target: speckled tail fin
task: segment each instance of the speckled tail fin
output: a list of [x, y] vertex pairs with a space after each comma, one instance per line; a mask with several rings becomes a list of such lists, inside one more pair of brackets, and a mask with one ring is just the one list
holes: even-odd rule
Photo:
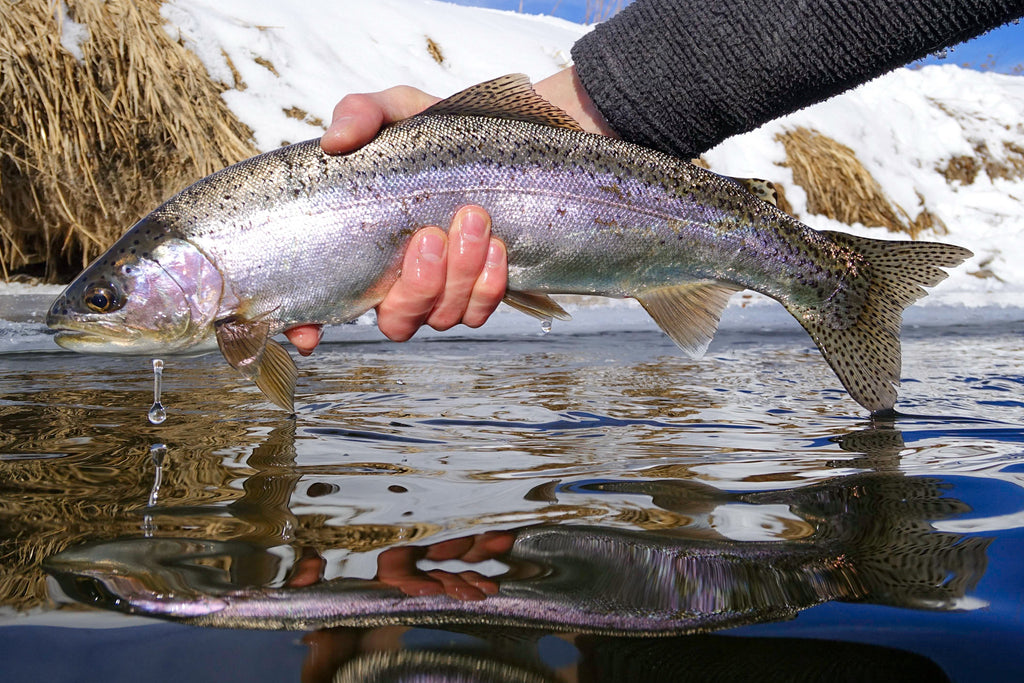
[[903, 309], [928, 293], [922, 288], [936, 285], [948, 276], [942, 268], [955, 267], [973, 254], [965, 248], [941, 243], [873, 240], [836, 232], [823, 232], [829, 239], [863, 257], [861, 272], [848, 290], [840, 290], [818, 309], [787, 304], [788, 309], [808, 332], [853, 399], [874, 413], [891, 410], [895, 404], [901, 369], [900, 329]]
[[568, 114], [543, 98], [535, 92], [528, 77], [523, 74], [510, 74], [472, 86], [449, 97], [426, 109], [421, 115], [449, 115], [476, 116], [517, 120], [544, 125], [582, 131], [582, 127]]

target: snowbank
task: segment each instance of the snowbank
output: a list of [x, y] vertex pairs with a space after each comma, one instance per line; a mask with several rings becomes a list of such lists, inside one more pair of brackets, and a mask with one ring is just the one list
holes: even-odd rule
[[[198, 54], [212, 75], [228, 87], [223, 99], [252, 130], [261, 150], [320, 135], [338, 99], [347, 92], [374, 91], [398, 84], [410, 84], [441, 96], [494, 76], [519, 70], [538, 80], [569, 64], [571, 46], [589, 28], [558, 19], [453, 5], [433, 0], [311, 0], [298, 5], [259, 0], [168, 0], [163, 10], [169, 32]], [[976, 254], [922, 303], [941, 306], [943, 317], [958, 307], [1024, 308], [1024, 208], [1024, 178], [993, 177], [982, 167], [970, 182], [947, 179], [941, 171], [955, 158], [975, 155], [982, 149], [991, 161], [1024, 171], [1024, 77], [974, 72], [951, 65], [899, 70], [858, 89], [723, 143], [706, 155], [714, 170], [730, 175], [765, 177], [782, 182], [797, 215], [814, 228], [844, 230], [884, 238], [902, 237], [877, 228], [844, 225], [806, 213], [806, 196], [792, 180], [777, 133], [800, 126], [812, 128], [852, 148], [894, 201], [913, 217], [925, 206], [948, 227], [948, 234], [923, 235], [967, 246]]]

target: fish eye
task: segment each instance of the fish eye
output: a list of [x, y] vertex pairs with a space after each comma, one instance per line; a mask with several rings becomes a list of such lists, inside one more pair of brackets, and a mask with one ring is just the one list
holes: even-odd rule
[[91, 310], [98, 313], [106, 313], [118, 310], [123, 306], [124, 302], [120, 300], [115, 290], [111, 287], [107, 285], [93, 285], [86, 290], [84, 296], [84, 300], [87, 307]]

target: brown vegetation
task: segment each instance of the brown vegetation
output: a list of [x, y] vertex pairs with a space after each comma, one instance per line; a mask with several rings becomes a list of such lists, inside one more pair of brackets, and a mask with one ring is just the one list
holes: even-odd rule
[[1001, 179], [1013, 180], [1024, 177], [1024, 149], [1013, 143], [1003, 143], [1003, 154], [999, 156], [993, 154], [986, 143], [980, 141], [974, 145], [974, 155], [960, 155], [952, 157], [945, 166], [937, 169], [951, 183], [957, 182], [964, 185], [972, 184], [983, 169], [991, 180]]
[[[208, 173], [254, 154], [250, 131], [236, 119], [220, 97], [223, 87], [212, 82], [198, 58], [166, 33], [159, 0], [67, 0], [66, 18], [63, 4], [43, 0], [24, 0], [5, 4], [0, 30], [0, 189], [0, 273], [5, 277], [15, 270], [31, 267], [51, 282], [74, 272], [102, 251], [134, 221], [172, 193]], [[88, 37], [75, 41], [65, 34], [66, 48], [61, 43], [65, 18], [87, 28]], [[77, 43], [82, 59], [71, 51]]]
[[439, 64], [444, 64], [445, 59], [439, 45], [427, 35], [426, 40], [427, 52], [434, 61]]
[[791, 168], [795, 183], [803, 187], [807, 194], [807, 209], [809, 213], [821, 215], [849, 224], [856, 223], [874, 227], [883, 227], [895, 232], [909, 232], [913, 238], [924, 230], [940, 226], [933, 215], [925, 209], [914, 219], [900, 206], [892, 202], [874, 178], [857, 158], [853, 150], [814, 130], [799, 127], [776, 136], [785, 147], [787, 158], [784, 165]]

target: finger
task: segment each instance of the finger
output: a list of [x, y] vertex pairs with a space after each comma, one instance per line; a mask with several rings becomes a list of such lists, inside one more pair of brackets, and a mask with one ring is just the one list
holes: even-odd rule
[[308, 547], [304, 547], [299, 558], [295, 562], [285, 581], [285, 585], [291, 587], [303, 587], [315, 584], [323, 579], [327, 561], [313, 549]]
[[399, 86], [375, 93], [346, 95], [335, 107], [331, 124], [321, 139], [321, 149], [330, 154], [340, 154], [352, 151], [368, 143], [384, 125], [407, 118], [425, 109], [440, 99], [410, 86]]
[[397, 588], [409, 596], [434, 595], [445, 591], [442, 583], [428, 576], [416, 567], [416, 563], [423, 553], [422, 549], [417, 547], [401, 547], [390, 549], [380, 554], [377, 559], [377, 579], [383, 583]]
[[378, 327], [388, 338], [397, 341], [405, 341], [412, 337], [427, 318], [444, 289], [447, 264], [447, 240], [445, 234], [438, 227], [426, 227], [415, 233], [410, 246], [406, 251], [400, 277], [377, 308]]
[[322, 326], [318, 325], [300, 325], [289, 329], [284, 332], [289, 341], [293, 344], [302, 356], [307, 356], [311, 354], [318, 344], [322, 337], [323, 331]]
[[477, 601], [485, 599], [486, 595], [483, 591], [476, 587], [467, 583], [458, 575], [441, 570], [433, 570], [427, 573], [429, 576], [439, 582], [443, 587], [444, 593], [453, 598], [465, 601]]
[[448, 236], [448, 260], [444, 290], [427, 320], [428, 324], [439, 330], [449, 329], [461, 321], [470, 301], [477, 279], [484, 270], [489, 250], [490, 232], [490, 217], [481, 207], [469, 206], [459, 210], [454, 217]]
[[443, 561], [461, 558], [466, 552], [472, 548], [475, 542], [475, 536], [468, 536], [449, 540], [432, 544], [426, 548], [425, 558], [432, 561]]
[[372, 139], [384, 123], [385, 112], [372, 95], [362, 94], [352, 94], [344, 97], [335, 107], [331, 124], [321, 139], [321, 148], [329, 154], [339, 154], [351, 151], [364, 145]]
[[459, 577], [468, 585], [472, 586], [486, 595], [492, 595], [497, 593], [499, 589], [499, 583], [491, 578], [482, 575], [475, 571], [467, 570], [459, 573]]
[[473, 546], [465, 550], [460, 559], [468, 563], [476, 563], [495, 558], [510, 551], [516, 537], [508, 532], [496, 531], [479, 534], [473, 537]]
[[484, 267], [475, 284], [468, 304], [462, 318], [463, 324], [475, 328], [483, 325], [500, 304], [506, 293], [508, 272], [507, 253], [505, 246], [501, 241], [491, 237]]

